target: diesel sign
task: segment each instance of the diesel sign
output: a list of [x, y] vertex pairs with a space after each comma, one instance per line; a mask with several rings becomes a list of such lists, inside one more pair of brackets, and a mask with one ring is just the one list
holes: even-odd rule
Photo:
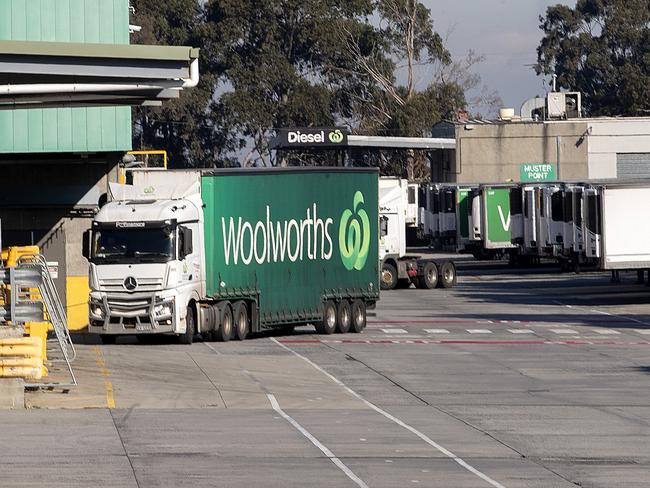
[[295, 129], [280, 129], [277, 136], [273, 142], [273, 148], [277, 149], [301, 147], [339, 147], [347, 145], [347, 129], [341, 128], [297, 128]]

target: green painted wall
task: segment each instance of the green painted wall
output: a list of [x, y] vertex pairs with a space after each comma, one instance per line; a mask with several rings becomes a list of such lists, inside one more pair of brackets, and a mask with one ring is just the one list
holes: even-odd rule
[[[0, 153], [80, 152], [122, 151], [131, 149], [131, 107], [90, 107], [88, 108], [26, 109], [11, 111], [0, 111]], [[128, 26], [129, 22], [128, 0], [0, 0], [0, 40], [16, 40], [129, 44]]]
[[378, 172], [361, 170], [323, 171], [280, 171], [249, 174], [202, 176], [202, 196], [205, 206], [206, 285], [208, 296], [231, 297], [254, 296], [259, 289], [260, 318], [263, 326], [311, 319], [319, 316], [323, 297], [364, 297], [372, 301], [378, 298]]

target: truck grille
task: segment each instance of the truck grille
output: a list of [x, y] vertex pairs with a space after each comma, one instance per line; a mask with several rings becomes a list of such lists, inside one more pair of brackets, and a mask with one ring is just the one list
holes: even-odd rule
[[[154, 291], [162, 289], [163, 282], [163, 278], [143, 278], [137, 279], [138, 285], [136, 291]], [[99, 279], [99, 286], [102, 291], [113, 292], [117, 291], [122, 292], [126, 290], [123, 288], [124, 278], [118, 278], [114, 279]]]
[[135, 317], [141, 315], [149, 315], [150, 309], [154, 295], [130, 294], [123, 293], [119, 295], [107, 295], [107, 303], [112, 315], [113, 314], [125, 317]]

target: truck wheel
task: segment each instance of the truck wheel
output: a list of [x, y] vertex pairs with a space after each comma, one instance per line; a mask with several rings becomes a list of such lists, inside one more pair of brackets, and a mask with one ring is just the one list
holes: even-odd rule
[[337, 311], [337, 316], [336, 333], [345, 333], [349, 332], [352, 320], [351, 306], [348, 301], [344, 299], [338, 304]]
[[103, 344], [107, 345], [114, 344], [116, 343], [117, 335], [104, 334], [100, 334], [100, 339], [102, 343]]
[[397, 284], [398, 279], [398, 275], [397, 270], [392, 264], [388, 263], [383, 263], [381, 273], [380, 288], [383, 290], [391, 290], [395, 288]]
[[455, 265], [451, 262], [448, 261], [443, 264], [440, 269], [440, 274], [438, 284], [439, 287], [444, 288], [451, 288], [456, 284], [457, 278]]
[[418, 275], [417, 280], [417, 288], [422, 289], [432, 289], [436, 287], [438, 283], [438, 270], [436, 265], [432, 262], [427, 262], [424, 266], [422, 271], [422, 275]]
[[244, 301], [239, 301], [234, 304], [233, 308], [234, 322], [234, 334], [236, 339], [241, 341], [245, 340], [248, 334], [249, 329], [249, 325], [248, 312], [246, 304]]
[[193, 340], [196, 329], [194, 308], [190, 304], [187, 308], [186, 317], [186, 331], [178, 336], [178, 342], [181, 344], [189, 345], [193, 343]]
[[229, 302], [222, 302], [218, 304], [219, 312], [219, 325], [215, 331], [215, 337], [218, 342], [226, 342], [231, 339], [233, 332], [233, 312]]
[[365, 301], [358, 299], [353, 301], [351, 308], [352, 321], [351, 326], [351, 332], [358, 333], [362, 332], [366, 325], [366, 321], [367, 319]]
[[321, 334], [330, 335], [335, 331], [337, 322], [337, 312], [336, 307], [333, 301], [329, 300], [323, 304], [323, 316], [321, 322], [316, 325], [316, 329], [317, 333]]

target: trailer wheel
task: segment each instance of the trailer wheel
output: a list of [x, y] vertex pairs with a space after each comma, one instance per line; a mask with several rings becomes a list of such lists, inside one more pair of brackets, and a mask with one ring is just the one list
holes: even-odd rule
[[194, 309], [192, 305], [188, 305], [186, 313], [186, 331], [178, 336], [178, 342], [181, 344], [189, 345], [193, 343], [194, 334], [196, 330], [195, 315]]
[[432, 262], [427, 262], [423, 268], [422, 275], [418, 275], [417, 280], [417, 288], [422, 289], [432, 289], [436, 287], [438, 283], [438, 270], [436, 264]]
[[321, 322], [315, 326], [317, 333], [322, 334], [329, 335], [335, 332], [337, 321], [337, 312], [336, 307], [333, 301], [329, 300], [323, 304], [323, 316]]
[[398, 275], [397, 270], [393, 264], [387, 263], [383, 263], [381, 273], [380, 288], [383, 290], [391, 290], [395, 288], [397, 284], [398, 279]]
[[456, 284], [457, 278], [455, 265], [451, 262], [447, 261], [441, 266], [440, 270], [440, 274], [438, 282], [438, 287], [445, 288], [451, 288]]
[[219, 315], [219, 324], [215, 331], [215, 337], [218, 342], [226, 342], [231, 339], [233, 332], [233, 312], [230, 303], [226, 301], [218, 303]]
[[234, 322], [234, 335], [236, 339], [241, 341], [245, 340], [248, 334], [249, 330], [249, 317], [247, 307], [245, 301], [239, 301], [234, 304], [233, 308]]
[[337, 310], [337, 317], [336, 332], [343, 334], [349, 332], [351, 326], [352, 318], [351, 306], [347, 300], [343, 299], [338, 305]]
[[353, 301], [351, 308], [352, 321], [351, 326], [351, 332], [358, 333], [362, 332], [366, 325], [367, 319], [365, 301], [358, 299]]

